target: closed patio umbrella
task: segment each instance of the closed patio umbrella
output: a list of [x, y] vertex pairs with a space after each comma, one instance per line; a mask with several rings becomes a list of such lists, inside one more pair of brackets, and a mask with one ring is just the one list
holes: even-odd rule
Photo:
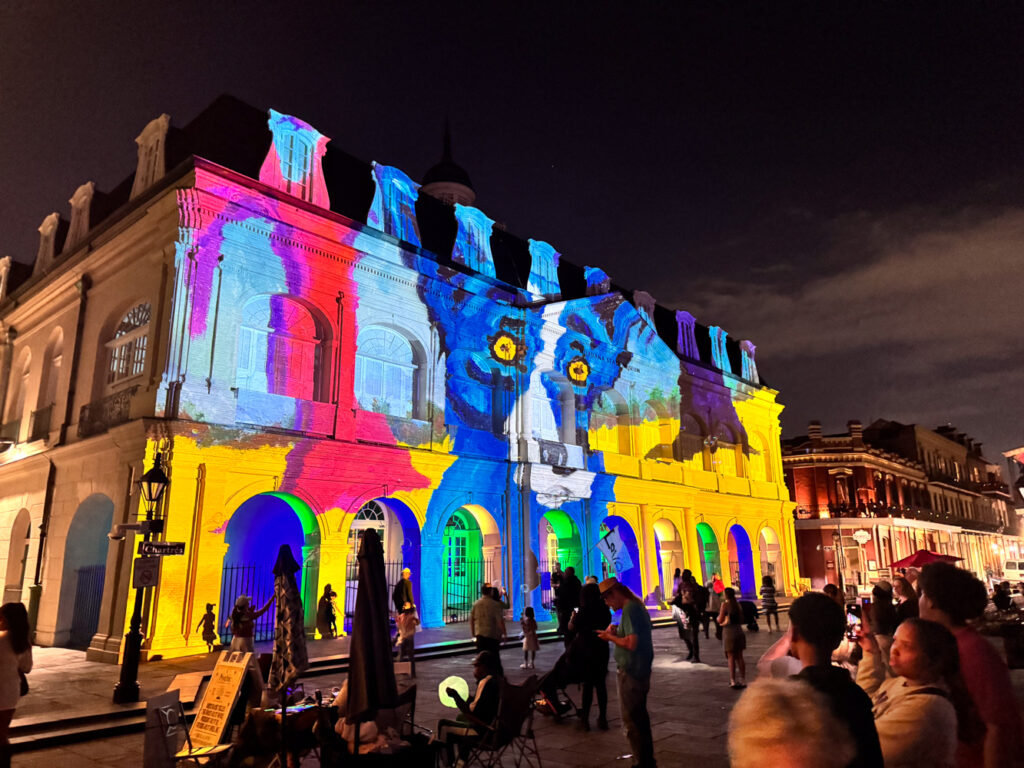
[[280, 694], [282, 710], [282, 725], [280, 755], [280, 765], [286, 765], [287, 703], [288, 689], [309, 666], [304, 625], [304, 611], [296, 580], [296, 574], [300, 569], [288, 545], [280, 546], [278, 557], [273, 571], [275, 575], [274, 586], [276, 605], [276, 617], [274, 647], [268, 686]]
[[937, 562], [954, 563], [963, 559], [955, 556], [937, 553], [926, 550], [919, 550], [909, 556], [891, 564], [891, 568], [919, 568], [931, 563]]
[[364, 722], [375, 718], [378, 710], [396, 708], [398, 699], [391, 645], [389, 618], [389, 595], [386, 582], [382, 544], [376, 531], [368, 528], [363, 534], [358, 554], [358, 583], [356, 603], [351, 632], [348, 686], [348, 721], [352, 723]]

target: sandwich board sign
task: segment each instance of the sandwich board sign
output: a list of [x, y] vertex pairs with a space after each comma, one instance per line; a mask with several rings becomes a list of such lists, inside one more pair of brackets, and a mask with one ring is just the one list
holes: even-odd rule
[[215, 746], [221, 743], [230, 722], [230, 718], [246, 676], [252, 655], [248, 652], [235, 652], [225, 651], [220, 654], [190, 730], [190, 736], [194, 747]]

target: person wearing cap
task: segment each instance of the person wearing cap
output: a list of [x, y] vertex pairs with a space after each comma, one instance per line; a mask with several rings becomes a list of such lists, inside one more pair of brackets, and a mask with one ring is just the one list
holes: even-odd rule
[[652, 627], [648, 612], [641, 600], [627, 587], [612, 576], [599, 584], [602, 597], [613, 612], [621, 611], [620, 625], [611, 624], [604, 630], [597, 632], [598, 637], [614, 644], [614, 656], [617, 666], [618, 694], [622, 719], [632, 752], [633, 765], [648, 768], [656, 766], [650, 719], [647, 709], [647, 698], [650, 688], [651, 669], [653, 660]]
[[503, 672], [500, 657], [492, 651], [481, 651], [473, 661], [474, 678], [478, 681], [475, 696], [472, 701], [465, 701], [453, 687], [446, 688], [446, 693], [454, 702], [460, 713], [456, 720], [443, 719], [438, 722], [436, 732], [436, 739], [445, 745], [447, 751], [448, 765], [453, 765], [455, 761], [455, 750], [458, 745], [460, 752], [480, 738], [482, 732], [492, 725], [498, 713]]
[[233, 635], [231, 646], [231, 652], [254, 652], [254, 643], [253, 639], [256, 620], [268, 610], [273, 602], [274, 598], [273, 593], [263, 607], [257, 611], [252, 606], [250, 597], [243, 595], [238, 597], [233, 610], [225, 626], [230, 626]]

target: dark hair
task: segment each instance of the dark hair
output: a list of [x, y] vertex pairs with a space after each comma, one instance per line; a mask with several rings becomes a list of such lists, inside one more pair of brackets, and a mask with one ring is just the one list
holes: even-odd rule
[[674, 578], [676, 578], [680, 577], [681, 573], [681, 569], [677, 567], [674, 572]]
[[726, 587], [723, 592], [724, 596], [727, 601], [736, 602], [735, 591], [732, 587]]
[[824, 593], [809, 592], [798, 598], [791, 604], [789, 614], [790, 623], [802, 639], [819, 649], [831, 653], [840, 643], [846, 630], [846, 617], [842, 609], [834, 600]]
[[765, 574], [762, 579], [762, 585], [765, 586], [774, 588], [774, 581], [772, 576]]
[[931, 669], [939, 675], [950, 691], [950, 700], [957, 714], [958, 728], [958, 738], [962, 741], [968, 743], [975, 741], [983, 732], [984, 726], [969, 694], [961, 674], [959, 650], [955, 636], [944, 626], [937, 622], [916, 618], [907, 618], [901, 626], [913, 627], [916, 642], [928, 662]]
[[0, 606], [0, 613], [6, 625], [7, 634], [14, 652], [19, 654], [31, 648], [28, 617], [25, 606], [20, 602], [9, 602]]
[[502, 665], [499, 656], [492, 651], [481, 651], [474, 660], [474, 664], [479, 664], [483, 666], [492, 673], [500, 674], [502, 670]]
[[575, 575], [575, 569], [573, 566], [569, 566], [564, 571], [567, 576], [570, 575]]
[[981, 615], [987, 605], [988, 597], [984, 584], [971, 573], [947, 563], [940, 563], [927, 564], [920, 572], [918, 583], [922, 593], [936, 609], [946, 614], [955, 627], [963, 625], [969, 620]]
[[903, 576], [898, 576], [893, 580], [894, 592], [904, 597], [906, 602], [916, 602], [918, 599], [917, 593], [913, 586], [908, 579]]
[[890, 591], [876, 584], [872, 590], [872, 603], [870, 621], [872, 632], [876, 634], [892, 635], [898, 623], [898, 619]]
[[484, 583], [481, 587], [480, 592], [482, 596], [491, 596], [492, 590], [490, 583]]
[[602, 605], [602, 599], [600, 589], [597, 584], [590, 583], [583, 585], [580, 596], [580, 606]]
[[833, 598], [839, 595], [839, 590], [838, 586], [832, 583], [826, 583], [822, 590], [823, 593]]

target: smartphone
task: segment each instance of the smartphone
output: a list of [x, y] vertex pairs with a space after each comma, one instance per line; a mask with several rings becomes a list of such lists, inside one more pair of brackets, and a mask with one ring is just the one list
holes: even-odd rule
[[852, 613], [848, 612], [847, 615], [847, 638], [852, 641], [857, 639], [856, 638], [861, 626], [861, 619]]

